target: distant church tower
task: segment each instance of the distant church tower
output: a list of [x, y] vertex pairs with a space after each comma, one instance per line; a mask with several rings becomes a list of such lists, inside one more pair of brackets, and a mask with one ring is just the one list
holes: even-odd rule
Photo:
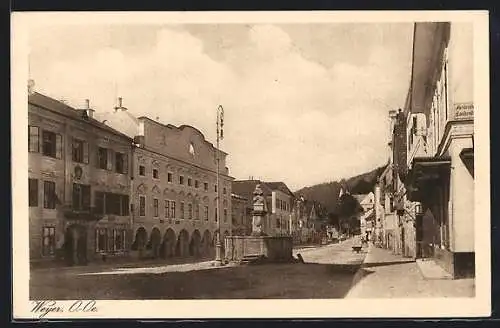
[[343, 178], [340, 182], [341, 187], [340, 190], [338, 198], [340, 199], [344, 194], [350, 195], [350, 190], [349, 192], [346, 181]]

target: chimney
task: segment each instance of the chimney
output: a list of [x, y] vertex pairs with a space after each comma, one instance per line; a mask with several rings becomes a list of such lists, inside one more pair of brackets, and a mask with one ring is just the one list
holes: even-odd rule
[[118, 103], [116, 107], [115, 108], [115, 112], [119, 110], [125, 111], [128, 109], [124, 107], [123, 106], [123, 101], [122, 97], [118, 97]]
[[35, 91], [35, 81], [33, 79], [29, 79], [28, 82], [28, 94], [30, 95], [34, 93]]
[[90, 107], [90, 103], [89, 99], [85, 99], [85, 108], [84, 108], [86, 111], [89, 118], [94, 118], [94, 114], [95, 110], [91, 108]]

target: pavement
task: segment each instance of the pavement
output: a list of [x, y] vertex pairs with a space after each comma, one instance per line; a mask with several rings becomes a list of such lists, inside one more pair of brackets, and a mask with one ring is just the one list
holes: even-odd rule
[[93, 299], [97, 300], [150, 299], [323, 299], [344, 298], [350, 289], [355, 275], [363, 261], [366, 252], [356, 253], [352, 252], [352, 241], [345, 241], [340, 244], [333, 244], [312, 248], [295, 250], [294, 254], [301, 253], [305, 263], [266, 264], [260, 265], [238, 265], [219, 267], [213, 267], [211, 261], [179, 264], [146, 264], [142, 266], [127, 267], [120, 265], [113, 267], [96, 267], [74, 268], [70, 270], [32, 270], [30, 277], [30, 299]]
[[364, 261], [361, 267], [356, 274], [354, 279], [353, 286], [347, 294], [345, 298], [408, 298], [431, 297], [474, 297], [475, 293], [475, 279], [459, 279], [455, 280], [447, 279], [438, 279], [435, 277], [445, 277], [433, 263], [426, 261], [422, 271], [416, 261], [393, 254], [388, 250], [383, 249], [370, 245]]
[[[204, 261], [185, 263], [163, 264], [152, 264], [141, 266], [135, 265], [131, 267], [105, 267], [101, 266], [95, 267], [93, 271], [91, 266], [82, 268], [87, 270], [73, 270], [73, 273], [80, 275], [113, 275], [136, 274], [160, 274], [170, 272], [185, 272], [203, 270], [219, 269], [239, 265], [234, 263], [227, 264], [224, 266], [214, 266], [212, 260], [208, 261]], [[295, 257], [300, 253], [303, 257], [306, 263], [347, 265], [360, 265], [366, 255], [366, 251], [358, 253], [354, 253], [351, 248], [355, 241], [351, 239], [337, 244], [330, 244], [319, 246], [312, 246], [299, 248], [292, 250]]]
[[367, 252], [367, 248], [363, 249], [359, 254], [352, 251], [352, 246], [358, 242], [354, 239], [349, 239], [339, 243], [323, 245], [315, 248], [311, 248], [297, 249], [292, 252], [295, 257], [299, 252], [307, 263], [333, 264], [342, 265], [360, 265], [363, 261]]
[[437, 264], [434, 260], [430, 259], [418, 259], [416, 262], [419, 268], [421, 273], [425, 278], [426, 279], [452, 279], [452, 275], [444, 270], [441, 266]]

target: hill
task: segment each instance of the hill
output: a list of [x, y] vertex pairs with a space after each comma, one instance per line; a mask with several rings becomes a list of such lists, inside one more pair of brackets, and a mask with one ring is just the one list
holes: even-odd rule
[[[333, 181], [331, 182], [319, 184], [303, 188], [295, 192], [295, 196], [304, 196], [306, 199], [318, 202], [324, 206], [329, 213], [338, 213], [338, 200], [341, 187], [341, 183], [337, 181]], [[382, 173], [386, 166], [382, 166], [368, 172], [350, 178], [344, 181], [351, 194], [367, 194], [373, 190], [378, 176]]]

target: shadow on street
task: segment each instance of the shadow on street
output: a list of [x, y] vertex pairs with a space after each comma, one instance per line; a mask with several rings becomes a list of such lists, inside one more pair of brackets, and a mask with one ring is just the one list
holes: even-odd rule
[[296, 263], [294, 264], [273, 264], [241, 266], [185, 272], [171, 272], [156, 274], [147, 273], [100, 275], [89, 276], [72, 274], [67, 272], [32, 272], [30, 282], [30, 300], [46, 299], [62, 300], [67, 299], [123, 300], [160, 299], [275, 299], [294, 298], [298, 299], [319, 298], [343, 298], [348, 292], [351, 287], [355, 273], [359, 270], [360, 264], [336, 264]]
[[412, 260], [405, 260], [403, 261], [393, 261], [381, 262], [367, 263], [363, 264], [363, 268], [377, 267], [384, 266], [396, 265], [409, 263], [413, 263], [416, 261]]

